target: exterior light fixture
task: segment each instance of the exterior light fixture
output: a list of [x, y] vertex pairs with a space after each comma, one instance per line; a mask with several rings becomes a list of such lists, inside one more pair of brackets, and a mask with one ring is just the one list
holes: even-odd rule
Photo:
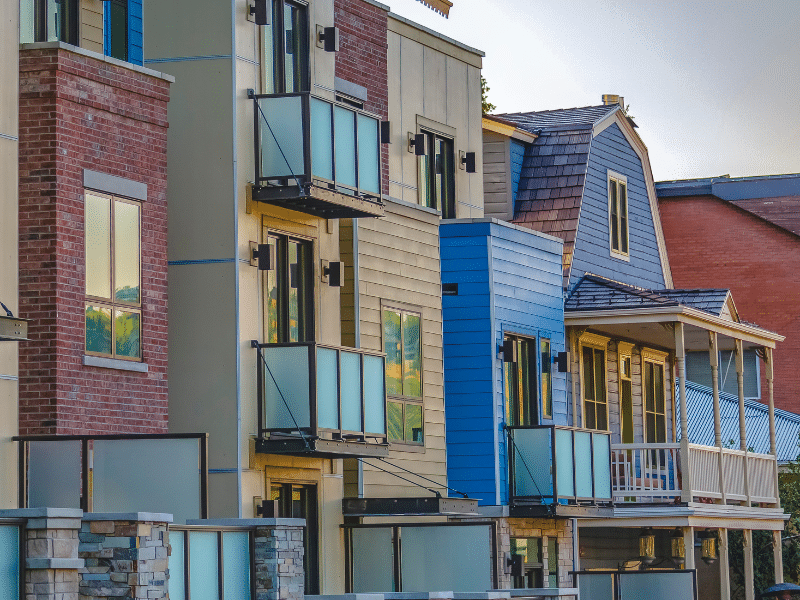
[[685, 560], [685, 552], [686, 554], [685, 542], [682, 531], [678, 528], [676, 528], [670, 537], [671, 549], [671, 557], [675, 563], [683, 563]]
[[639, 558], [642, 563], [649, 566], [656, 560], [655, 551], [655, 531], [651, 528], [644, 528], [640, 534], [639, 539]]
[[707, 529], [699, 534], [701, 541], [701, 557], [706, 564], [712, 564], [717, 559], [716, 544], [716, 532], [712, 530]]

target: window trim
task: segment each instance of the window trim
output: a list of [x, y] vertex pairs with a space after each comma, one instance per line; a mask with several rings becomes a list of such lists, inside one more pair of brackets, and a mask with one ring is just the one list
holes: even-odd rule
[[[623, 409], [622, 381], [628, 381], [631, 385], [631, 426], [633, 429], [631, 439], [635, 442], [635, 428], [633, 425], [633, 378], [632, 374], [633, 360], [633, 352], [634, 344], [627, 342], [617, 341], [617, 362], [619, 413], [620, 433], [620, 442], [625, 444]], [[622, 366], [625, 359], [630, 360], [630, 367], [631, 371], [628, 375], [624, 375]]]
[[[609, 250], [610, 256], [630, 263], [630, 217], [629, 188], [626, 176], [608, 169], [607, 174], [608, 223], [609, 229]], [[626, 190], [625, 199], [625, 204], [626, 224], [624, 233], [627, 251], [618, 250], [614, 249], [614, 243], [612, 223], [612, 200], [611, 191], [612, 185], [618, 185], [623, 184]], [[618, 215], [617, 229], [620, 234], [619, 242], [622, 242], [621, 229], [621, 216]]]
[[[608, 409], [608, 399], [609, 395], [608, 384], [608, 344], [611, 339], [596, 334], [584, 333], [579, 340], [579, 363], [581, 403], [581, 428], [610, 433], [611, 433], [610, 424], [610, 415]], [[585, 395], [586, 387], [584, 375], [584, 369], [583, 348], [586, 347], [604, 351], [604, 378], [606, 383], [605, 388], [606, 422], [607, 429], [589, 428], [586, 424], [586, 400]]]
[[[388, 301], [380, 301], [381, 350], [386, 353], [386, 341], [384, 333], [383, 313], [386, 309], [401, 312], [401, 335], [402, 333], [402, 313], [409, 313], [418, 315], [420, 319], [420, 332], [419, 336], [420, 352], [420, 397], [390, 394], [387, 386], [386, 395], [387, 404], [386, 411], [388, 423], [388, 406], [390, 402], [401, 405], [403, 409], [403, 440], [398, 440], [390, 438], [387, 425], [387, 439], [392, 446], [404, 446], [410, 451], [424, 451], [426, 436], [426, 419], [424, 373], [424, 364], [425, 358], [424, 351], [423, 330], [424, 314], [423, 307]], [[422, 442], [405, 441], [405, 407], [407, 403], [421, 406]]]
[[[540, 336], [533, 334], [522, 334], [511, 331], [502, 331], [502, 337], [503, 343], [509, 338], [516, 340], [528, 340], [533, 349], [533, 359], [534, 363], [533, 368], [536, 378], [533, 387], [529, 386], [535, 396], [534, 403], [536, 413], [530, 425], [536, 426], [541, 425], [544, 419], [541, 392]], [[517, 427], [527, 427], [518, 423], [511, 425], [508, 421], [509, 399], [505, 393], [505, 371], [506, 367], [509, 363], [503, 360], [502, 364], [503, 396], [504, 396], [503, 419], [506, 425]], [[515, 401], [514, 410], [516, 411], [519, 403]], [[515, 421], [519, 420], [517, 414], [514, 414]], [[552, 416], [546, 419], [552, 421]], [[518, 379], [515, 373], [515, 381]]]
[[[84, 331], [84, 355], [88, 357], [96, 357], [135, 363], [145, 363], [143, 333], [144, 329], [143, 306], [144, 291], [143, 286], [143, 268], [142, 235], [143, 205], [142, 201], [85, 187], [83, 196], [84, 214], [84, 233], [83, 238], [84, 260], [84, 269], [86, 268], [87, 248], [86, 197], [87, 193], [109, 199], [111, 208], [110, 212], [109, 235], [110, 282], [111, 298], [104, 298], [90, 295], [86, 291], [86, 276], [84, 271], [83, 317]], [[115, 200], [138, 207], [139, 245], [138, 259], [139, 285], [139, 303], [128, 303], [120, 301], [114, 299], [115, 244], [114, 237], [115, 230], [114, 207]], [[86, 347], [86, 306], [90, 304], [111, 309], [111, 339], [112, 353], [108, 354], [91, 351]], [[125, 310], [139, 315], [139, 357], [118, 356], [116, 352], [116, 341], [114, 331], [114, 310]]]
[[[418, 205], [438, 211], [443, 219], [451, 219], [456, 218], [456, 209], [457, 205], [456, 194], [457, 187], [456, 178], [457, 167], [456, 162], [456, 137], [444, 134], [432, 127], [418, 126], [418, 133], [429, 136], [428, 153], [424, 156], [417, 156], [418, 192]], [[445, 205], [429, 206], [425, 203], [423, 196], [422, 178], [425, 177], [427, 183], [433, 183], [435, 164], [435, 147], [437, 139], [448, 141], [452, 151], [452, 176], [450, 180], [450, 194], [452, 198], [452, 204]], [[428, 172], [423, 175], [422, 170], [422, 158], [428, 159], [429, 165]], [[435, 186], [431, 185], [431, 190]]]
[[671, 399], [674, 399], [674, 394], [668, 394], [668, 381], [671, 376], [667, 367], [667, 359], [669, 355], [664, 352], [648, 348], [642, 348], [640, 354], [640, 361], [641, 365], [640, 380], [642, 404], [642, 438], [644, 443], [646, 443], [648, 431], [647, 424], [646, 392], [645, 383], [645, 364], [648, 362], [662, 367], [662, 384], [664, 388], [664, 410], [665, 442], [655, 442], [656, 443], [670, 443], [670, 433], [673, 429], [670, 422], [668, 409]]

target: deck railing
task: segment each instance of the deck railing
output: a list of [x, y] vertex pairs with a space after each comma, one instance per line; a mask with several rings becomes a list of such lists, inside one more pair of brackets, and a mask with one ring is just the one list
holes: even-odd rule
[[[776, 492], [777, 464], [773, 455], [687, 443], [639, 444], [611, 444], [613, 493], [615, 502], [672, 502], [678, 499], [689, 501], [700, 499], [710, 499], [725, 503], [729, 501], [752, 503], [777, 504]], [[683, 475], [687, 468], [689, 477]]]

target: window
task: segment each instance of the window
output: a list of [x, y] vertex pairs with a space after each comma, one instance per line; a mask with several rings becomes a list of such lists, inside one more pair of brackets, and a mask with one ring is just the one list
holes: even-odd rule
[[515, 348], [514, 357], [504, 356], [504, 379], [506, 403], [506, 424], [510, 426], [520, 426], [537, 425], [539, 420], [538, 416], [536, 348], [535, 339], [511, 336], [504, 336], [505, 345], [510, 342]]
[[601, 349], [587, 346], [582, 346], [582, 353], [584, 415], [583, 422], [584, 427], [589, 429], [608, 430], [608, 419], [606, 389], [605, 351]]
[[21, 0], [20, 5], [20, 43], [61, 41], [73, 45], [78, 45], [78, 0]]
[[632, 396], [631, 361], [631, 356], [626, 354], [621, 353], [619, 358], [620, 362], [620, 369], [619, 373], [620, 385], [621, 419], [621, 437], [622, 443], [634, 443], [633, 413]]
[[545, 545], [544, 538], [539, 537], [521, 538], [510, 538], [511, 546], [511, 555], [522, 557], [523, 576], [515, 576], [512, 584], [514, 589], [547, 588], [558, 588], [558, 575], [557, 571], [558, 557], [557, 539], [553, 537], [546, 538], [547, 555], [546, 560], [543, 552]]
[[383, 310], [383, 338], [386, 355], [386, 381], [387, 393], [390, 398], [388, 405], [388, 436], [391, 441], [418, 444], [423, 444], [423, 413], [421, 375], [422, 366], [421, 351], [421, 313], [386, 307]]
[[628, 208], [627, 179], [623, 176], [609, 172], [608, 180], [610, 235], [610, 243], [611, 255], [627, 259], [629, 254]]
[[553, 419], [552, 394], [552, 368], [551, 345], [550, 340], [546, 338], [540, 338], [541, 364], [541, 387], [542, 407], [543, 417], [549, 419]]
[[140, 203], [91, 191], [85, 191], [85, 245], [86, 267], [85, 342], [86, 353], [128, 360], [141, 360], [141, 288]]
[[265, 330], [267, 343], [292, 342], [305, 342], [314, 340], [313, 311], [312, 242], [270, 232], [266, 236], [266, 243], [274, 248], [273, 252], [276, 259], [275, 268], [265, 272]]
[[107, 48], [106, 53], [112, 57], [124, 61], [128, 61], [128, 0], [111, 0], [106, 2], [108, 35]]
[[666, 443], [666, 425], [664, 379], [664, 364], [658, 364], [648, 361], [644, 361], [644, 386], [645, 408], [646, 443]]
[[427, 154], [419, 157], [419, 187], [421, 204], [441, 211], [443, 219], [455, 218], [455, 172], [453, 140], [430, 132], [422, 131], [426, 138]]
[[263, 71], [264, 93], [269, 94], [309, 91], [309, 73], [308, 63], [309, 41], [306, 6], [287, 0], [272, 0], [272, 12], [268, 25], [263, 26]]

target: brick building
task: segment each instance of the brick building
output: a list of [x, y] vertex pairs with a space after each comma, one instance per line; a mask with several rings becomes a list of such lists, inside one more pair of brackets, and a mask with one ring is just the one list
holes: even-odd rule
[[22, 44], [20, 53], [19, 204], [20, 314], [30, 320], [29, 342], [20, 347], [20, 434], [159, 433], [167, 430], [167, 204], [166, 193], [167, 105], [172, 77], [62, 42]]
[[[662, 224], [675, 286], [679, 288], [715, 287], [729, 289], [736, 300], [736, 308], [741, 318], [786, 336], [775, 355], [775, 403], [777, 407], [796, 413], [800, 412], [800, 402], [795, 391], [800, 387], [800, 375], [795, 366], [800, 354], [800, 321], [797, 316], [797, 303], [800, 297], [800, 174], [735, 178], [725, 177], [663, 182], [656, 183]], [[768, 397], [763, 362], [759, 360], [759, 389], [749, 395], [764, 400]]]

